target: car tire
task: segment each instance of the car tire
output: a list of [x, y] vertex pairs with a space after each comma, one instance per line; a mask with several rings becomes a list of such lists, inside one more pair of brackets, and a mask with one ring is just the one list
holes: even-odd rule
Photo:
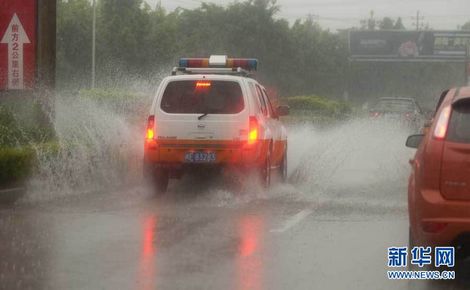
[[288, 165], [287, 152], [284, 152], [283, 158], [281, 162], [280, 169], [281, 182], [286, 183], [288, 178], [287, 169], [288, 169]]
[[167, 192], [169, 181], [169, 174], [168, 170], [162, 169], [158, 169], [155, 171], [154, 180], [154, 192], [159, 195], [164, 194]]
[[145, 163], [144, 166], [144, 175], [145, 179], [147, 182], [152, 188], [154, 192], [158, 195], [160, 195], [166, 193], [168, 187], [169, 181], [169, 171], [165, 169], [158, 168], [154, 168], [154, 167], [147, 163]]
[[[408, 255], [407, 268], [409, 271], [429, 271], [433, 270], [433, 266], [431, 265], [425, 265], [422, 267], [420, 267], [411, 263], [412, 257], [411, 252], [413, 248], [417, 246], [416, 241], [414, 237], [410, 226], [409, 231], [408, 251]], [[434, 256], [433, 259], [434, 261]]]
[[[414, 247], [414, 240], [412, 234], [411, 227], [409, 227], [408, 242], [408, 251], [411, 249]], [[411, 259], [409, 251], [408, 253], [407, 260], [407, 270], [411, 271], [415, 270], [415, 266], [414, 268], [412, 264], [411, 263]]]
[[262, 185], [264, 189], [268, 189], [270, 187], [271, 181], [271, 151], [269, 148], [264, 164], [260, 170], [260, 177], [261, 185]]

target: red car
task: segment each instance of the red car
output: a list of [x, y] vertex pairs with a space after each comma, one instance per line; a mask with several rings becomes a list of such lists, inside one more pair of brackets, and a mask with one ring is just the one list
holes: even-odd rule
[[455, 246], [460, 253], [466, 256], [469, 252], [470, 238], [470, 87], [463, 87], [450, 90], [442, 96], [430, 128], [426, 135], [414, 135], [409, 137], [406, 146], [413, 148], [418, 148], [414, 159], [410, 161], [412, 165], [412, 172], [409, 179], [408, 197], [410, 228], [410, 246]]

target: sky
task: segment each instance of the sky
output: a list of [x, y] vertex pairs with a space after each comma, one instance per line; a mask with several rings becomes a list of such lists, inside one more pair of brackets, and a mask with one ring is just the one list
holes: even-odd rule
[[[454, 30], [459, 26], [470, 20], [470, 0], [278, 0], [277, 3], [281, 6], [281, 10], [278, 16], [287, 19], [291, 22], [299, 18], [304, 18], [311, 14], [315, 17], [322, 27], [334, 30], [355, 26], [359, 26], [360, 19], [370, 18], [370, 11], [374, 11], [375, 18], [380, 19], [388, 15], [393, 18], [402, 17], [405, 27], [409, 29], [416, 27], [416, 15], [418, 10], [423, 18], [421, 23], [428, 24], [432, 29], [449, 30]], [[202, 1], [196, 0], [161, 0], [162, 5], [170, 11], [178, 7], [189, 8], [195, 8], [199, 6]], [[208, 0], [204, 2], [210, 2], [225, 5], [234, 1], [231, 0]], [[145, 0], [154, 8], [158, 0]]]

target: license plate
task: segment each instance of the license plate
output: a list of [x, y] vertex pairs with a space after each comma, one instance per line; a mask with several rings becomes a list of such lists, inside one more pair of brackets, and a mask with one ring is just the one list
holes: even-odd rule
[[216, 153], [214, 152], [187, 152], [185, 155], [185, 162], [190, 163], [208, 163], [215, 162], [216, 160]]

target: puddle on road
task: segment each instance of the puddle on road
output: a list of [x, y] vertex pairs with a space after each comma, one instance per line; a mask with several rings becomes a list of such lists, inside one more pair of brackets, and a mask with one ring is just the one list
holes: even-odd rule
[[329, 129], [317, 129], [311, 125], [300, 125], [289, 128], [289, 184], [275, 184], [268, 193], [263, 193], [255, 183], [248, 184], [242, 192], [227, 189], [221, 181], [198, 183], [197, 179], [185, 178], [172, 188], [172, 193], [179, 194], [181, 199], [190, 198], [194, 205], [235, 206], [259, 200], [282, 198], [288, 201], [301, 201], [320, 204], [331, 207], [357, 208], [363, 210], [370, 208], [378, 208], [391, 211], [402, 210], [406, 205], [406, 192], [409, 169], [408, 160], [414, 155], [414, 151], [403, 146], [407, 136], [412, 133], [408, 128], [392, 123], [378, 121], [372, 122], [368, 118], [349, 121]]
[[[190, 178], [171, 186], [169, 194], [177, 194], [176, 200], [189, 198], [191, 202], [204, 203], [215, 206], [232, 206], [270, 198], [287, 198], [291, 200], [304, 200], [311, 202], [354, 204], [355, 203], [375, 205], [384, 202], [401, 205], [405, 204], [407, 176], [409, 172], [408, 159], [413, 155], [413, 150], [407, 149], [404, 145], [408, 130], [394, 123], [358, 119], [348, 121], [328, 129], [318, 129], [311, 125], [298, 125], [289, 127], [289, 167], [290, 185], [275, 185], [267, 195], [255, 184], [246, 186], [242, 192], [232, 191], [218, 181], [214, 182], [202, 183], [202, 187], [193, 187], [198, 181]], [[28, 202], [40, 200], [49, 200], [67, 196], [79, 196], [85, 192], [106, 192], [120, 190], [139, 179], [141, 169], [144, 117], [136, 121], [134, 116], [146, 114], [126, 111], [130, 104], [119, 104], [115, 107], [103, 106], [94, 99], [57, 98], [55, 124], [60, 146], [38, 151], [40, 163], [38, 175], [31, 180], [29, 193], [24, 200]], [[136, 102], [145, 103], [149, 97], [145, 96]]]
[[390, 205], [406, 205], [406, 191], [409, 168], [408, 160], [413, 156], [414, 150], [405, 147], [406, 137], [411, 133], [409, 129], [398, 124], [379, 121], [371, 121], [367, 119], [356, 119], [326, 130], [319, 130], [309, 125], [299, 126], [291, 128], [289, 134], [289, 150], [290, 176], [291, 180], [307, 199], [319, 199], [320, 202], [346, 204], [350, 203], [377, 205], [382, 205], [386, 203]]

